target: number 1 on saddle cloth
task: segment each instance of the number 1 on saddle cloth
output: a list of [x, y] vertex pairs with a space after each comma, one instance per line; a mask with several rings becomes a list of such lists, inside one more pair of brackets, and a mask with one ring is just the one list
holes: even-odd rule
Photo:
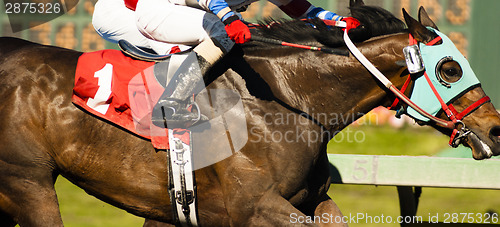
[[166, 85], [165, 91], [161, 96], [153, 109], [152, 118], [153, 124], [159, 127], [170, 128], [186, 128], [201, 121], [208, 120], [201, 113], [197, 105], [194, 101], [193, 95], [205, 88], [199, 61], [195, 52], [192, 51], [188, 53], [175, 54], [167, 61], [158, 64], [164, 64], [160, 68], [164, 69], [159, 74], [167, 77], [163, 81]]

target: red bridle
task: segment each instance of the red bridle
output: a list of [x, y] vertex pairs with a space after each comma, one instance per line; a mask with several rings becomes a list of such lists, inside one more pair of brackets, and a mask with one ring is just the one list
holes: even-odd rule
[[[461, 112], [458, 112], [451, 102], [448, 106], [442, 98], [431, 81], [426, 71], [423, 76], [424, 76], [431, 89], [436, 97], [440, 103], [442, 109], [446, 115], [454, 124], [453, 131], [450, 137], [449, 145], [453, 147], [457, 147], [463, 138], [471, 132], [465, 127], [465, 125], [461, 120], [473, 112], [486, 103], [491, 101], [490, 100], [489, 96], [485, 96], [475, 102]], [[408, 77], [403, 86], [400, 92], [404, 93], [408, 87], [411, 81], [411, 76]], [[430, 46], [434, 45], [440, 41], [442, 37], [438, 37], [426, 44], [426, 45]], [[414, 45], [418, 43], [410, 33], [409, 38], [409, 44]], [[389, 109], [394, 109], [398, 104], [401, 99], [397, 98], [395, 100]]]

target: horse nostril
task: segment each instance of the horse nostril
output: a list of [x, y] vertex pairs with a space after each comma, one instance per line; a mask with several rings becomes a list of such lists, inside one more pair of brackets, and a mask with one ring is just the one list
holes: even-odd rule
[[490, 138], [495, 142], [500, 142], [500, 126], [495, 126], [490, 129]]

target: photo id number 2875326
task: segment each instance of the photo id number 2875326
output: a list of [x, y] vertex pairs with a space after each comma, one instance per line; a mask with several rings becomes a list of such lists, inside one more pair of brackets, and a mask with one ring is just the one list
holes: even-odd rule
[[60, 3], [41, 3], [25, 2], [19, 3], [21, 2], [6, 2], [5, 5], [5, 13], [8, 14], [58, 14], [62, 11]]

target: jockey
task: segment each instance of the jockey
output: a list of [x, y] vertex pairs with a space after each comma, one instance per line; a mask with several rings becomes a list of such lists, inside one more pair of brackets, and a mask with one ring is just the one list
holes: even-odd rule
[[[174, 53], [192, 46], [197, 45], [190, 54], [194, 55], [197, 61], [192, 62], [197, 68], [201, 65], [205, 68], [212, 65], [220, 59], [225, 53], [229, 52], [235, 43], [240, 44], [250, 41], [251, 35], [249, 29], [234, 10], [238, 11], [246, 8], [249, 4], [259, 0], [99, 0], [95, 6], [92, 22], [97, 33], [107, 40], [114, 42], [124, 39], [137, 46], [151, 49], [160, 54]], [[198, 116], [186, 110], [186, 106], [181, 103], [189, 98], [194, 89], [194, 83], [200, 80], [201, 76], [191, 70], [183, 72], [176, 72], [177, 85], [171, 94], [164, 94], [153, 110], [153, 119], [157, 118], [169, 120], [173, 122], [194, 121]], [[349, 17], [342, 17], [332, 12], [314, 6], [306, 0], [269, 0], [292, 18], [319, 18], [325, 20], [346, 21], [349, 28], [354, 28], [360, 24], [356, 19]]]

